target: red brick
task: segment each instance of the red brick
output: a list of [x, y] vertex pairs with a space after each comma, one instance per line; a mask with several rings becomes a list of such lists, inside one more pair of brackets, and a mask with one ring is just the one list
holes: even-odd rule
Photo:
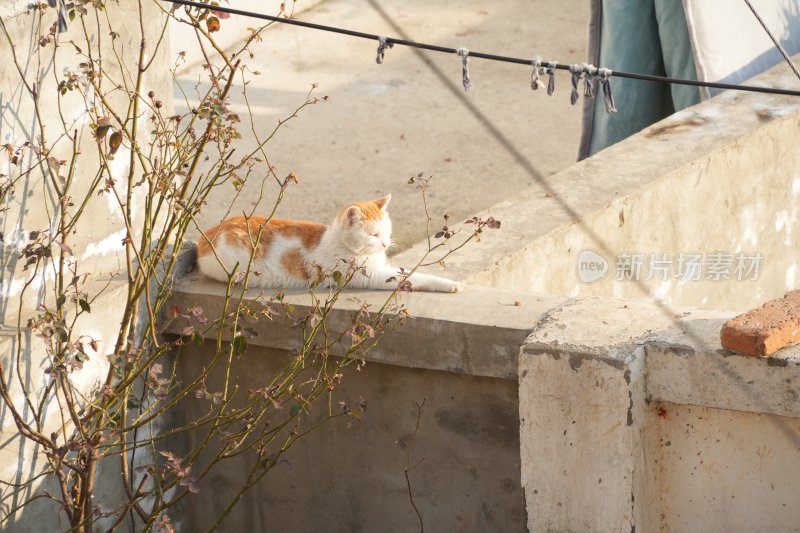
[[787, 293], [783, 298], [769, 301], [759, 308], [748, 311], [729, 320], [723, 327], [721, 333], [721, 341], [724, 348], [752, 356], [769, 356], [783, 348], [800, 342], [800, 289]]

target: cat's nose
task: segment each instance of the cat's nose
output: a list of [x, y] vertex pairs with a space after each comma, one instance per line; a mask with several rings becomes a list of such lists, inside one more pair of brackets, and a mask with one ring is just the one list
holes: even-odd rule
[[381, 243], [381, 244], [384, 249], [388, 248], [389, 244], [388, 242], [384, 241], [382, 242]]

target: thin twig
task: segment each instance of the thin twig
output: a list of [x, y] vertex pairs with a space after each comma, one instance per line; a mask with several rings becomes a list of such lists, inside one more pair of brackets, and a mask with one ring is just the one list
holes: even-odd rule
[[417, 516], [419, 523], [420, 533], [424, 533], [424, 524], [422, 516], [414, 500], [412, 488], [410, 480], [409, 473], [415, 469], [425, 458], [419, 459], [412, 467], [411, 460], [412, 445], [416, 437], [418, 432], [423, 409], [427, 398], [423, 398], [422, 404], [414, 402], [417, 408], [417, 418], [415, 428], [411, 435], [405, 444], [406, 450], [406, 466], [404, 470], [409, 500], [413, 509]]

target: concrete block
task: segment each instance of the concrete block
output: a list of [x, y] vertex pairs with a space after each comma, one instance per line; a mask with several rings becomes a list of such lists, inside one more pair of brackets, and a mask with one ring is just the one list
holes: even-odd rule
[[567, 302], [546, 314], [523, 346], [520, 357], [520, 447], [522, 462], [522, 484], [526, 495], [529, 531], [629, 531], [642, 520], [636, 501], [643, 499], [641, 492], [645, 484], [641, 476], [643, 461], [641, 438], [644, 401], [644, 350], [634, 341], [666, 318], [652, 305], [591, 298]]
[[523, 347], [520, 356], [520, 402], [522, 482], [526, 498], [529, 531], [671, 531], [792, 530], [787, 524], [797, 523], [797, 513], [789, 503], [797, 489], [792, 477], [779, 467], [779, 457], [792, 457], [800, 443], [800, 347], [791, 347], [768, 359], [733, 354], [721, 348], [719, 330], [731, 314], [717, 311], [670, 309], [655, 303], [593, 299], [569, 300], [544, 315]]
[[569, 351], [541, 351], [528, 345], [523, 353], [520, 366], [520, 449], [522, 461], [522, 482], [527, 502], [529, 531], [630, 531], [634, 521], [635, 482], [638, 442], [638, 426], [634, 414], [634, 395], [640, 388], [639, 359], [602, 358], [588, 357]]

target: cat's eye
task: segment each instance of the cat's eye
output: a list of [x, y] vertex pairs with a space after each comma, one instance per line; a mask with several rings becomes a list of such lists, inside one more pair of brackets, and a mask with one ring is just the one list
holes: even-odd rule
[[377, 238], [379, 237], [379, 234], [377, 233], [372, 233], [370, 234], [369, 235], [369, 236]]

